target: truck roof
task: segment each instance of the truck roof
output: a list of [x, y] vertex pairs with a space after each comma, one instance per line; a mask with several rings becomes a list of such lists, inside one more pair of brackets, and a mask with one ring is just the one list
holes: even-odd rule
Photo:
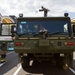
[[21, 21], [26, 20], [28, 20], [26, 21], [31, 20], [70, 20], [70, 17], [20, 17], [16, 19], [19, 20], [23, 20]]

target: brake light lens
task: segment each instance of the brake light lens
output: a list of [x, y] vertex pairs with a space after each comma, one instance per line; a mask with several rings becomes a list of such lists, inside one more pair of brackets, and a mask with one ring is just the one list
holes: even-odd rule
[[21, 44], [22, 43], [18, 42], [14, 45], [19, 46], [21, 46]]
[[67, 42], [67, 45], [71, 46], [75, 44], [72, 42]]

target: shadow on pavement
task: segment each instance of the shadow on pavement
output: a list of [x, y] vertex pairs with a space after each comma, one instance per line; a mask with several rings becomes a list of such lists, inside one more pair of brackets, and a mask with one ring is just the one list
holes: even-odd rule
[[30, 75], [34, 74], [38, 74], [39, 75], [39, 74], [46, 75], [74, 75], [71, 71], [67, 70], [64, 70], [56, 67], [56, 66], [49, 62], [44, 62], [40, 64], [35, 62], [32, 64], [34, 65], [28, 68], [24, 68], [26, 69], [24, 70], [28, 72], [33, 74]]

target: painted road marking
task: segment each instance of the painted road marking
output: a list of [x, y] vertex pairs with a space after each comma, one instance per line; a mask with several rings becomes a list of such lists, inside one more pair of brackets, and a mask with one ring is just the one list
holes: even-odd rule
[[8, 55], [14, 53], [14, 51], [12, 52], [10, 52], [5, 55]]
[[21, 64], [18, 69], [17, 69], [13, 75], [17, 75], [21, 68]]
[[74, 70], [71, 68], [68, 69], [73, 72], [75, 75], [75, 70]]
[[5, 63], [1, 63], [0, 66], [0, 67], [6, 63], [4, 62]]
[[[0, 63], [0, 67], [4, 65], [6, 63], [4, 62], [5, 63]], [[12, 53], [14, 53], [14, 51], [12, 52], [10, 52], [5, 55], [8, 55]]]
[[75, 60], [75, 50], [73, 53], [73, 60]]

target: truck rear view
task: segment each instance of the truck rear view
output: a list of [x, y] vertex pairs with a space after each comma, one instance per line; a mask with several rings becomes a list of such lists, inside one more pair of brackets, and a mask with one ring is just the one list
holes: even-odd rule
[[21, 17], [17, 18], [17, 25], [16, 27], [12, 27], [12, 35], [14, 42], [14, 47], [15, 51], [19, 54], [19, 56], [23, 69], [26, 67], [30, 66], [29, 64], [30, 60], [39, 61], [39, 62], [46, 61], [55, 61], [56, 65], [60, 66], [58, 67], [64, 67], [62, 68], [67, 69], [70, 65], [71, 67], [72, 60], [72, 56], [73, 52], [75, 49], [75, 39], [73, 37], [73, 31], [71, 25], [70, 18], [68, 17]]

